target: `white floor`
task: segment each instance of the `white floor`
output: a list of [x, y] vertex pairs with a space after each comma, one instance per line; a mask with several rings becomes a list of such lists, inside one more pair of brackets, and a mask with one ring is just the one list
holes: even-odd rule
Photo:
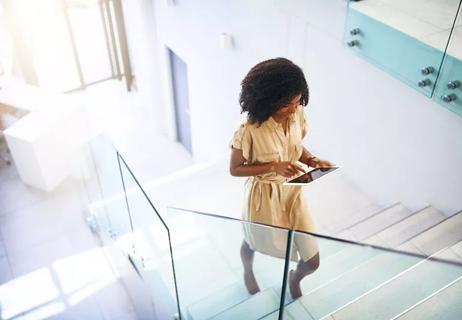
[[84, 222], [78, 182], [69, 180], [52, 193], [46, 193], [25, 186], [19, 178], [14, 166], [0, 168], [0, 302], [2, 319], [18, 318], [25, 319], [41, 319], [53, 316], [65, 319], [127, 319], [134, 318], [131, 302], [111, 271], [96, 238], [92, 234]]

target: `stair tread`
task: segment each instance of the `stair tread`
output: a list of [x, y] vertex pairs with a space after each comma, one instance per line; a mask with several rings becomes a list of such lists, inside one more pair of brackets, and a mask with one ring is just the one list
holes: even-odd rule
[[306, 294], [324, 285], [336, 277], [340, 276], [351, 270], [380, 253], [378, 250], [370, 250], [370, 249], [358, 246], [350, 245], [351, 247], [345, 249], [333, 256], [329, 257], [325, 262], [322, 259], [320, 266], [316, 271], [316, 272], [307, 277], [302, 280], [301, 285], [302, 292]]
[[459, 241], [459, 242], [451, 247], [452, 251], [456, 254], [461, 262], [462, 262], [462, 241]]
[[314, 318], [320, 318], [329, 314], [359, 296], [374, 288], [392, 277], [407, 269], [422, 260], [421, 258], [408, 255], [402, 255], [390, 252], [384, 252], [369, 261], [359, 266], [350, 272], [341, 276], [333, 282], [314, 291], [309, 294], [305, 295], [299, 299]]
[[353, 241], [358, 241], [354, 235], [347, 229], [335, 234], [336, 239], [337, 238]]
[[373, 216], [383, 208], [375, 204], [371, 204], [373, 205], [368, 205], [356, 211], [348, 216], [348, 219], [339, 219], [328, 227], [330, 232], [335, 235], [341, 232], [362, 221]]
[[[279, 310], [261, 318], [258, 319], [260, 320], [278, 320], [279, 318]], [[294, 320], [293, 318], [285, 314], [283, 319]]]
[[411, 215], [412, 213], [409, 209], [405, 208], [402, 204], [397, 204], [385, 210], [384, 210], [368, 219], [361, 222], [348, 229], [359, 241], [366, 239], [371, 236], [382, 230], [386, 227], [403, 219]]
[[[284, 309], [284, 313], [283, 315], [285, 320], [296, 320], [301, 319], [310, 320], [314, 320], [311, 316], [304, 308], [300, 302], [296, 301], [295, 301], [289, 305], [286, 305]], [[260, 319], [261, 320], [277, 320], [279, 316], [279, 309], [271, 314]]]
[[355, 212], [359, 209], [374, 205], [370, 197], [357, 188], [349, 179], [342, 174], [341, 170], [337, 170], [312, 184], [308, 184], [304, 189], [303, 194], [309, 204], [311, 213], [319, 226], [324, 226], [332, 232], [332, 227], [337, 225], [339, 221], [347, 221], [351, 216]]
[[284, 319], [286, 319], [286, 316], [292, 317], [294, 320], [303, 319], [309, 320], [314, 319], [307, 311], [299, 301], [295, 301], [295, 302], [289, 305], [285, 306], [284, 313]]
[[460, 300], [462, 296], [462, 279], [461, 279], [438, 293], [432, 297], [418, 305], [399, 317], [397, 319], [403, 320], [426, 319], [462, 319], [462, 304]]
[[229, 308], [242, 302], [250, 297], [250, 295], [242, 283], [236, 283], [222, 290], [216, 291], [211, 295], [187, 307], [187, 309], [191, 319], [208, 319], [217, 314]]
[[462, 212], [461, 212], [450, 217], [429, 229], [412, 238], [410, 241], [420, 252], [429, 256], [442, 249], [450, 246], [462, 240]]
[[325, 260], [325, 258], [336, 254], [342, 250], [346, 247], [346, 245], [338, 242], [337, 240], [323, 239], [318, 238], [318, 243], [320, 252], [322, 252], [322, 256]]
[[[376, 235], [385, 241], [387, 246], [392, 247], [392, 248], [408, 240], [434, 225], [445, 219], [445, 216], [439, 211], [432, 207], [427, 207], [409, 216], [403, 220], [383, 230]], [[370, 243], [367, 240], [366, 243]]]
[[[325, 260], [322, 260], [320, 267], [315, 273], [303, 280], [301, 284], [303, 293], [307, 293], [321, 286], [333, 278], [334, 278], [353, 269], [361, 264], [381, 253], [378, 249], [374, 251], [364, 247], [355, 247], [352, 246], [343, 250]], [[421, 253], [412, 243], [408, 241], [397, 248], [404, 251]], [[368, 243], [380, 246], [387, 246], [382, 239], [376, 236], [372, 236], [367, 241]], [[462, 245], [460, 246], [455, 246], [453, 247], [462, 250]], [[423, 259], [417, 257], [416, 263], [419, 259]], [[453, 243], [448, 243], [449, 245]]]
[[267, 289], [252, 296], [248, 299], [218, 314], [210, 319], [230, 319], [230, 320], [246, 318], [249, 319], [258, 319], [264, 316], [273, 312], [279, 308], [280, 299], [272, 289]]
[[381, 238], [377, 235], [374, 235], [370, 237], [363, 241], [364, 243], [377, 246], [384, 247], [384, 248], [389, 247], [387, 243]]
[[[405, 272], [394, 279], [343, 308], [333, 314], [333, 317], [337, 320], [352, 319], [363, 317], [370, 319], [388, 319], [398, 315], [403, 311], [412, 306], [441, 288], [462, 276], [462, 267], [455, 265], [432, 260], [424, 260], [411, 269]], [[449, 249], [447, 249], [435, 256], [444, 259], [454, 259], [456, 254]], [[400, 292], [398, 300], [396, 296], [397, 292]]]

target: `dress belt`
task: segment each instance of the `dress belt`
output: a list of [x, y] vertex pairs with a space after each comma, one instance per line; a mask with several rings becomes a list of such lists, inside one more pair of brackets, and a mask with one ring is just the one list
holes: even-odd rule
[[265, 184], [270, 185], [271, 191], [270, 196], [270, 200], [272, 200], [276, 192], [278, 197], [279, 203], [282, 202], [282, 193], [278, 191], [277, 185], [278, 185], [284, 182], [284, 180], [278, 181], [270, 180], [266, 180], [256, 177], [251, 177], [247, 182], [252, 184], [251, 188], [250, 193], [256, 195], [258, 199], [254, 199], [254, 201], [257, 201], [256, 210], [257, 211], [261, 210], [262, 199], [262, 195], [263, 193], [262, 188], [263, 184]]

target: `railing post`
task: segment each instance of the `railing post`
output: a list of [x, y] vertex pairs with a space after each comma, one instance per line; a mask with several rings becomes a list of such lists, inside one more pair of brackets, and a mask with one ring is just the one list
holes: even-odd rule
[[282, 286], [281, 293], [281, 297], [280, 304], [278, 320], [283, 320], [283, 316], [285, 304], [285, 295], [287, 290], [288, 276], [290, 265], [290, 260], [292, 251], [293, 235], [294, 231], [293, 230], [289, 230], [287, 239], [287, 243], [285, 261], [284, 269]]

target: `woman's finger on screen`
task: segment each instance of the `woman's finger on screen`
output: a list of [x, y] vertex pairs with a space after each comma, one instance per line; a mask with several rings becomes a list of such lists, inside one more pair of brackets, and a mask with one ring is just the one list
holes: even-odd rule
[[305, 172], [303, 168], [300, 166], [296, 164], [293, 164], [293, 165], [296, 170], [296, 171], [304, 173], [302, 172]]

